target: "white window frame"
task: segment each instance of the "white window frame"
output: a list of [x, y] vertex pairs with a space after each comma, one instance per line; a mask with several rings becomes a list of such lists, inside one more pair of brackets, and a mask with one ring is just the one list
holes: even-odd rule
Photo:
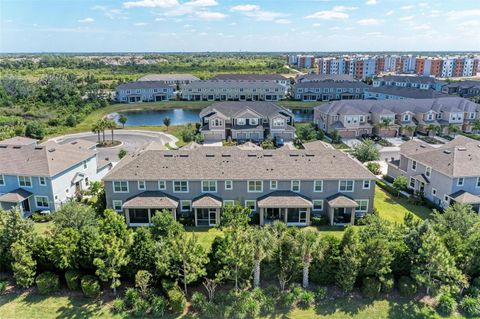
[[[129, 182], [124, 180], [116, 180], [118, 181], [113, 181], [112, 185], [114, 194], [115, 193], [128, 193], [129, 191]], [[126, 183], [126, 189], [125, 191], [121, 190], [123, 188], [121, 184], [123, 183]], [[120, 183], [120, 190], [116, 190], [116, 183]]]
[[[32, 180], [30, 176], [18, 176], [18, 183], [20, 187], [31, 188], [32, 186]], [[21, 177], [25, 183], [26, 179], [28, 178], [28, 183], [31, 185], [22, 185], [21, 182]]]
[[[355, 186], [355, 180], [339, 180], [338, 185], [338, 191], [341, 192], [354, 192]], [[352, 182], [352, 188], [351, 190], [345, 189], [346, 190], [342, 190], [342, 182], [349, 183], [347, 182]], [[348, 184], [344, 185], [347, 186], [347, 185]]]
[[5, 180], [5, 176], [2, 174], [0, 174], [0, 186], [5, 186], [6, 184]]
[[[263, 180], [248, 180], [247, 183], [247, 192], [250, 193], [259, 193], [263, 192]], [[256, 190], [251, 190], [250, 187], [250, 183], [255, 183], [255, 189]], [[257, 186], [256, 183], [260, 182], [260, 190], [257, 190], [256, 187]]]
[[[137, 181], [137, 185], [139, 190], [146, 190], [146, 181], [142, 180], [138, 180], [140, 181]], [[141, 187], [141, 183], [143, 183], [143, 187]]]
[[480, 177], [477, 177], [476, 186], [478, 188], [480, 188]]
[[[37, 208], [50, 208], [50, 205], [48, 196], [34, 196], [35, 200], [35, 204]], [[38, 200], [40, 199], [46, 199], [46, 206], [42, 205], [38, 205]]]
[[430, 177], [431, 177], [432, 168], [428, 166], [425, 168], [425, 176]]
[[223, 200], [223, 207], [230, 206], [231, 204], [231, 206], [235, 205], [235, 200]]
[[[189, 191], [189, 182], [185, 180], [175, 180], [177, 181], [173, 181], [173, 192], [176, 193], [188, 193]], [[185, 183], [184, 182], [186, 183], [186, 189], [184, 192], [183, 190], [176, 190], [176, 183], [180, 183], [180, 188], [181, 189], [181, 183]]]
[[437, 193], [437, 189], [436, 188], [432, 188], [431, 194], [433, 194], [431, 195], [436, 197]]
[[[410, 177], [408, 187], [414, 189], [416, 186], [416, 180], [412, 177]], [[413, 182], [413, 187], [412, 184], [412, 180]]]
[[[113, 210], [114, 210], [118, 212], [122, 212], [123, 210], [122, 205], [123, 207], [123, 201], [121, 200], [112, 200], [112, 206]], [[116, 208], [120, 207], [119, 208], [119, 209]]]
[[233, 181], [231, 180], [225, 180], [225, 190], [232, 190], [233, 188]]
[[83, 167], [85, 171], [88, 167], [87, 161], [85, 159], [83, 162]]
[[[369, 203], [369, 199], [358, 199], [354, 201], [360, 206], [357, 208], [355, 208], [355, 212], [361, 213], [368, 212]], [[366, 208], [364, 209], [360, 209], [360, 208], [362, 205], [361, 206], [360, 202], [366, 202]]]
[[239, 125], [243, 126], [244, 125], [246, 124], [246, 119], [244, 118], [237, 118], [236, 120], [236, 124]]
[[[371, 180], [363, 180], [362, 185], [362, 189], [370, 189], [371, 187]], [[366, 182], [368, 182], [368, 186], [366, 188], [365, 186]]]
[[464, 186], [465, 182], [463, 177], [459, 177], [458, 179], [457, 177], [457, 186], [462, 187], [460, 186]]
[[[192, 209], [191, 204], [191, 200], [180, 200], [180, 208], [181, 212], [190, 212]], [[184, 203], [188, 203], [189, 209], [184, 209]]]
[[47, 185], [46, 178], [47, 177], [39, 177], [39, 185], [41, 186], [45, 186]]
[[412, 160], [411, 165], [411, 169], [414, 171], [416, 171], [417, 165], [418, 165], [417, 162], [418, 161]]
[[[300, 192], [301, 190], [301, 181], [299, 180], [292, 180], [291, 183], [291, 191], [296, 192]], [[298, 190], [296, 190], [295, 191], [294, 186], [297, 182], [298, 184]]]
[[[313, 189], [314, 192], [323, 192], [323, 180], [314, 180], [314, 184]], [[320, 185], [320, 190], [317, 190], [317, 187], [319, 183]]]
[[[217, 191], [217, 181], [215, 180], [203, 180], [201, 181], [202, 193], [216, 193]], [[211, 190], [211, 187], [214, 186], [214, 190]]]
[[244, 201], [244, 206], [245, 208], [249, 208], [250, 205], [248, 205], [249, 202], [253, 202], [254, 204], [255, 205], [251, 205], [255, 208], [251, 209], [252, 212], [256, 212], [257, 208], [257, 202], [258, 201], [249, 199]]
[[[314, 199], [313, 201], [312, 199], [313, 206], [312, 210], [315, 211], [323, 211], [324, 209], [324, 200], [318, 199]], [[319, 206], [314, 203], [318, 202], [316, 203], [320, 202], [321, 204], [321, 209], [316, 209], [315, 206]]]
[[270, 180], [270, 189], [273, 190], [277, 190], [278, 188], [278, 180]]
[[166, 181], [164, 180], [158, 180], [158, 189], [161, 190], [166, 190]]

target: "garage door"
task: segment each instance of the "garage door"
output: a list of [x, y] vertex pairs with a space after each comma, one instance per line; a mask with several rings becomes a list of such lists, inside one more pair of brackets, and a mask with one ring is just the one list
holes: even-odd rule
[[356, 131], [352, 131], [342, 130], [343, 131], [339, 131], [340, 136], [343, 138], [355, 138], [356, 136]]
[[213, 141], [215, 142], [224, 140], [223, 135], [221, 132], [216, 132], [214, 133], [209, 133], [204, 135], [206, 141]]

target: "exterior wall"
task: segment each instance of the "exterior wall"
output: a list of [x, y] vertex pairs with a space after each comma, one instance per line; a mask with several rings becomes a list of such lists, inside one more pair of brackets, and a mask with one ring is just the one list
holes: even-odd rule
[[139, 97], [140, 100], [135, 102], [147, 102], [156, 101], [156, 96], [164, 96], [164, 100], [172, 100], [174, 95], [172, 87], [160, 87], [155, 89], [151, 88], [145, 89], [118, 89], [117, 87], [116, 94], [116, 98], [118, 102], [129, 103], [133, 103], [130, 101], [130, 97]]
[[[30, 187], [19, 186], [18, 176], [14, 175], [3, 175], [5, 180], [5, 185], [0, 187], [0, 194], [8, 193], [15, 190], [19, 188], [23, 189], [33, 194], [29, 199], [30, 209], [32, 213], [38, 210], [53, 210], [52, 179], [46, 176], [46, 185], [40, 185], [39, 176], [31, 176], [32, 186]], [[49, 205], [51, 207], [45, 208], [41, 207], [37, 207], [35, 200], [35, 196], [44, 196], [48, 197]], [[10, 209], [12, 207], [11, 203], [2, 203], [1, 205], [6, 209]]]

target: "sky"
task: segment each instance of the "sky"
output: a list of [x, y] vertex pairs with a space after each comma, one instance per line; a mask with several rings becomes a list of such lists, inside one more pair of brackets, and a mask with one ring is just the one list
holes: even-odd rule
[[480, 51], [480, 0], [255, 0], [51, 0], [0, 0], [0, 52], [193, 52], [216, 51], [294, 51], [298, 52], [325, 51]]

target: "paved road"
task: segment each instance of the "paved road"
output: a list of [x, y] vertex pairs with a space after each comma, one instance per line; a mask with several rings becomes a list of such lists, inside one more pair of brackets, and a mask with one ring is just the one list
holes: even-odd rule
[[[154, 141], [163, 144], [161, 145], [169, 144], [173, 146], [177, 140], [174, 136], [160, 132], [144, 131], [138, 131], [134, 130], [124, 131], [117, 130], [114, 134], [114, 139], [122, 142], [122, 144], [115, 147], [107, 148], [98, 148], [100, 160], [108, 157], [111, 161], [115, 162], [118, 161], [118, 153], [121, 148], [125, 149], [130, 153], [131, 153], [141, 148]], [[78, 139], [82, 139], [92, 141], [97, 141], [97, 135], [92, 133], [77, 133], [79, 134], [74, 134], [62, 136], [51, 139], [59, 143], [66, 143]], [[106, 138], [108, 139], [111, 137], [110, 132], [106, 132]]]

